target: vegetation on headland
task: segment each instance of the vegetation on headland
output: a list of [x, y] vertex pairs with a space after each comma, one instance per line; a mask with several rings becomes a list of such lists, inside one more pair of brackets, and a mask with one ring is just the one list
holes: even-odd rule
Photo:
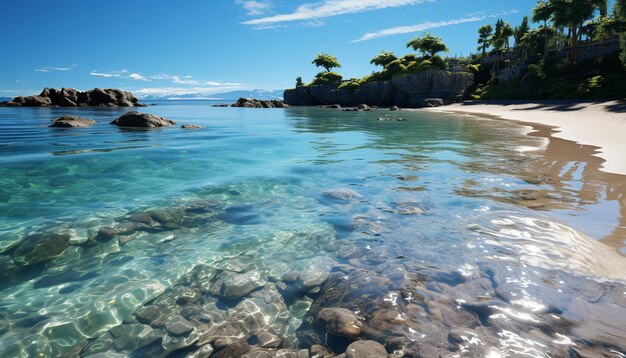
[[[407, 48], [411, 48], [419, 54], [408, 54], [402, 57], [398, 57], [395, 53], [391, 52], [383, 51], [371, 59], [370, 63], [383, 68], [379, 71], [376, 71], [360, 79], [354, 78], [344, 81], [342, 75], [331, 70], [342, 67], [338, 60], [334, 57], [324, 53], [318, 54], [312, 63], [318, 67], [322, 67], [325, 71], [318, 73], [309, 85], [314, 85], [335, 84], [342, 88], [358, 89], [363, 83], [389, 80], [398, 75], [416, 73], [430, 69], [436, 69], [447, 70], [449, 66], [448, 61], [439, 55], [439, 53], [448, 51], [444, 42], [438, 37], [426, 33], [421, 36], [417, 36], [407, 43]], [[301, 77], [296, 78], [296, 87], [306, 86], [302, 81]]]
[[[300, 76], [295, 86], [334, 84], [340, 88], [359, 89], [362, 84], [375, 81], [387, 81], [396, 76], [418, 73], [430, 69], [438, 69], [456, 72], [470, 72], [475, 74], [475, 87], [470, 96], [475, 99], [606, 98], [626, 98], [626, 0], [616, 0], [610, 12], [607, 0], [540, 0], [529, 16], [524, 17], [521, 23], [515, 27], [499, 18], [494, 25], [483, 25], [478, 30], [478, 53], [465, 57], [441, 57], [441, 53], [448, 52], [448, 48], [440, 38], [427, 33], [412, 39], [405, 45], [416, 52], [401, 57], [392, 52], [383, 51], [371, 59], [370, 63], [382, 68], [362, 78], [351, 78], [345, 81], [341, 74], [331, 71], [342, 66], [335, 57], [325, 54], [319, 54], [312, 63], [325, 69], [310, 84], [304, 84]], [[617, 41], [620, 48], [619, 52], [611, 50], [617, 47]]]
[[[477, 99], [590, 98], [626, 98], [626, 39], [623, 34], [626, 29], [625, 0], [616, 0], [612, 12], [608, 12], [608, 0], [542, 0], [537, 3], [530, 19], [526, 16], [521, 25], [513, 29], [513, 34], [508, 30], [501, 30], [498, 37], [498, 28], [502, 29], [511, 26], [498, 21], [495, 32], [490, 25], [481, 27], [478, 32], [479, 54], [468, 59], [475, 63], [482, 63], [476, 77], [476, 88], [471, 98]], [[617, 38], [621, 37], [621, 53], [602, 50], [614, 46]], [[514, 46], [507, 48], [511, 36], [514, 37]], [[540, 26], [534, 28], [530, 27], [529, 20]]]

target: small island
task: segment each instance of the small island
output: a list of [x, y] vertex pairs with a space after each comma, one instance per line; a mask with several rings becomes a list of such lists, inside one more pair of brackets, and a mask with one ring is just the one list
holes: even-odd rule
[[146, 105], [139, 103], [138, 99], [130, 92], [117, 89], [103, 89], [97, 88], [87, 91], [80, 91], [70, 88], [53, 89], [55, 88], [45, 88], [39, 95], [29, 96], [21, 96], [15, 97], [11, 102], [0, 102], [0, 106], [11, 107], [145, 107]]

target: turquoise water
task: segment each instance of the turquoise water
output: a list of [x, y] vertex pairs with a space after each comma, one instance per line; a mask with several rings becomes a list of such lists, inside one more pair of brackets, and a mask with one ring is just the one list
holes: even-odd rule
[[[385, 341], [385, 337], [398, 337], [400, 343], [384, 344], [390, 353], [428, 355], [426, 349], [462, 356], [514, 356], [520, 352], [539, 357], [578, 352], [622, 352], [626, 350], [626, 291], [626, 260], [596, 240], [611, 233], [619, 219], [619, 207], [609, 200], [598, 199], [602, 216], [580, 203], [576, 188], [585, 183], [574, 176], [564, 186], [541, 178], [537, 163], [542, 163], [541, 150], [546, 140], [526, 136], [523, 128], [502, 122], [431, 113], [375, 111], [358, 113], [314, 108], [275, 110], [212, 108], [205, 103], [175, 103], [143, 109], [185, 124], [204, 125], [199, 131], [173, 128], [146, 130], [120, 129], [109, 124], [123, 109], [0, 108], [0, 356], [68, 356], [113, 352], [134, 356], [158, 356], [174, 346], [186, 354], [201, 346], [197, 338], [183, 344], [159, 324], [146, 325], [136, 310], [157, 304], [171, 314], [195, 307], [223, 318], [203, 321], [192, 313], [193, 335], [206, 337], [211, 327], [262, 310], [264, 328], [302, 348], [311, 348], [315, 337], [328, 334], [312, 323], [321, 307], [342, 307], [353, 311], [371, 330], [357, 338]], [[58, 255], [30, 265], [16, 266], [21, 245], [35, 234], [69, 236], [71, 244]], [[98, 121], [93, 128], [68, 130], [47, 128], [50, 120], [62, 114], [78, 114]], [[290, 271], [320, 278], [302, 293], [290, 292]], [[519, 193], [550, 193], [539, 208], [521, 202]], [[133, 343], [112, 341], [94, 348], [96, 339], [113, 336], [122, 327]], [[133, 225], [133, 230], [104, 238], [98, 233], [104, 228], [118, 228]], [[199, 294], [200, 300], [166, 299], [185, 290]], [[151, 215], [153, 222], [135, 229], [138, 213]], [[257, 334], [250, 327], [245, 340], [254, 350]], [[341, 354], [342, 342], [321, 342]], [[380, 320], [382, 309], [403, 319]], [[138, 326], [149, 330], [150, 343], [136, 330]], [[202, 270], [206, 290], [194, 278]], [[265, 294], [266, 307], [254, 302]], [[377, 120], [390, 114], [393, 121]]]

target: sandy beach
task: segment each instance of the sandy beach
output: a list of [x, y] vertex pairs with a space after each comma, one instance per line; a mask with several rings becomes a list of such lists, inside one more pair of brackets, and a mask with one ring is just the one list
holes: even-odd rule
[[598, 147], [596, 155], [605, 161], [602, 165], [601, 170], [610, 173], [626, 175], [626, 101], [598, 101], [546, 100], [544, 101], [469, 101], [442, 107], [425, 109], [431, 111], [493, 116], [518, 122], [535, 123], [553, 127], [555, 132], [552, 137], [575, 141], [581, 144]]

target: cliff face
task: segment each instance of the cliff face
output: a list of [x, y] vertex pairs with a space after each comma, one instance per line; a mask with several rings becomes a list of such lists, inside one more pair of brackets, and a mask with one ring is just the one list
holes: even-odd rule
[[289, 105], [298, 106], [308, 106], [338, 104], [342, 106], [355, 106], [359, 104], [366, 104], [372, 106], [397, 106], [407, 108], [425, 107], [425, 100], [431, 98], [439, 98], [446, 102], [454, 102], [462, 99], [473, 82], [474, 78], [473, 74], [465, 73], [451, 73], [440, 70], [428, 70], [420, 73], [395, 77], [390, 81], [381, 81], [365, 83], [357, 90], [346, 88], [339, 89], [333, 85], [309, 86], [286, 90], [284, 94], [284, 102]]

